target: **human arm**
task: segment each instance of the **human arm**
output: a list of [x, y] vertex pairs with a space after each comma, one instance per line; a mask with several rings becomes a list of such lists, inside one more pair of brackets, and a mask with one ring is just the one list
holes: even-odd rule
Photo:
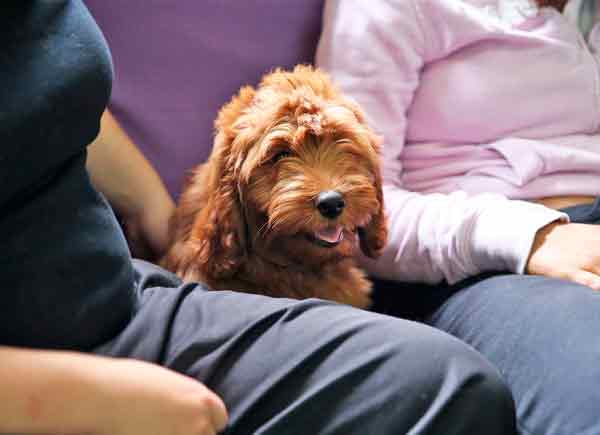
[[[344, 92], [359, 102], [378, 131], [384, 135], [383, 158], [386, 208], [390, 226], [388, 246], [378, 261], [363, 260], [363, 264], [371, 274], [386, 279], [435, 283], [445, 280], [452, 283], [484, 271], [501, 270], [524, 273], [529, 254], [537, 231], [550, 223], [561, 219], [566, 220], [566, 215], [533, 203], [510, 200], [499, 194], [469, 195], [463, 192], [448, 194], [420, 194], [403, 189], [400, 181], [402, 170], [400, 157], [403, 152], [407, 128], [407, 111], [418, 87], [421, 71], [425, 64], [439, 58], [466, 44], [473, 35], [455, 29], [474, 27], [460, 21], [470, 20], [471, 16], [460, 11], [461, 5], [451, 1], [410, 1], [388, 0], [366, 3], [352, 0], [336, 1], [328, 1], [325, 13], [325, 25], [317, 56], [318, 64], [331, 73]], [[448, 32], [449, 22], [456, 28]]]
[[227, 418], [226, 410], [221, 400], [199, 382], [152, 364], [139, 361], [107, 358], [70, 352], [20, 349], [0, 346], [0, 402], [0, 433], [42, 433], [116, 435], [168, 435], [185, 434], [214, 435], [225, 426]]
[[160, 257], [168, 246], [168, 222], [175, 208], [174, 203], [158, 174], [107, 109], [102, 116], [100, 131], [96, 139], [88, 148], [87, 169], [96, 188], [104, 194], [119, 216], [124, 224], [127, 237], [134, 256], [150, 259]]

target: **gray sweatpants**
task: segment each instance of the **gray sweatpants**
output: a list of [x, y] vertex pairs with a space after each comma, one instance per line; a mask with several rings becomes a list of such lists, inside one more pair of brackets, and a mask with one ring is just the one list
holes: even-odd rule
[[155, 362], [200, 380], [222, 397], [230, 413], [230, 424], [226, 434], [314, 435], [319, 434], [357, 435], [415, 434], [467, 434], [480, 435], [515, 434], [513, 400], [495, 369], [473, 349], [449, 335], [421, 324], [318, 300], [296, 301], [223, 291], [208, 291], [197, 285], [180, 285], [176, 277], [149, 263], [135, 262], [140, 307], [129, 325], [118, 337], [96, 350], [100, 354], [141, 359]]

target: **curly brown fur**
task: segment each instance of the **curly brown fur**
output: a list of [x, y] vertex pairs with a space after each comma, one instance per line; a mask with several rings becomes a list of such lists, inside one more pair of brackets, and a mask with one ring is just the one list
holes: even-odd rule
[[568, 0], [537, 0], [537, 3], [539, 7], [553, 7], [562, 12], [564, 9]]
[[[173, 243], [162, 264], [188, 281], [202, 281], [216, 289], [228, 289], [266, 294], [271, 296], [300, 298], [317, 297], [363, 307], [368, 307], [371, 285], [353, 261], [358, 245], [366, 255], [375, 258], [381, 253], [387, 238], [381, 186], [379, 139], [366, 124], [364, 116], [357, 105], [343, 97], [325, 73], [308, 66], [299, 66], [290, 72], [279, 70], [265, 76], [257, 89], [245, 87], [221, 110], [215, 123], [216, 135], [212, 154], [208, 162], [195, 169], [182, 196], [172, 223]], [[315, 204], [320, 192], [338, 191], [346, 202], [342, 213], [334, 219], [324, 217]]]

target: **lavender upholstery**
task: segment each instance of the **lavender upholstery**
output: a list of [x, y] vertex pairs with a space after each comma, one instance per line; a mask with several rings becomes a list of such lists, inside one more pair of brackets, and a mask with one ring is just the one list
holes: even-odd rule
[[161, 0], [131, 0], [116, 2], [101, 0], [85, 0], [104, 33], [113, 54], [115, 77], [111, 109], [122, 125], [161, 174], [173, 197], [179, 194], [187, 170], [206, 159], [210, 152], [213, 134], [212, 124], [218, 110], [242, 84], [256, 84], [263, 74], [277, 66], [290, 67], [298, 63], [312, 62], [320, 31], [323, 0], [179, 0], [172, 2]]

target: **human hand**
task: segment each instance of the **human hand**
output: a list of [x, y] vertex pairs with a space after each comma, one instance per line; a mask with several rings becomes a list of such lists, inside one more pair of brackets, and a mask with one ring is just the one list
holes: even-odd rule
[[174, 213], [175, 206], [165, 185], [156, 170], [135, 145], [108, 110], [106, 110], [101, 119], [100, 133], [88, 148], [87, 167], [94, 186], [103, 193], [115, 211], [125, 232], [133, 257], [153, 261], [162, 257], [168, 247], [168, 227], [170, 216]]
[[589, 287], [595, 290], [600, 290], [600, 226], [585, 224], [554, 222], [539, 230], [536, 235], [532, 249], [526, 268], [526, 273], [570, 280]]
[[104, 370], [101, 376], [101, 382], [105, 402], [98, 407], [99, 421], [94, 435], [215, 435], [226, 427], [228, 418], [225, 406], [219, 397], [199, 382], [156, 365], [140, 361], [123, 359], [111, 362], [109, 370]]
[[175, 210], [175, 204], [169, 195], [165, 191], [162, 195], [158, 193], [146, 201], [142, 202], [136, 207], [130, 207], [129, 210], [124, 210], [120, 216], [121, 224], [123, 227], [131, 252], [134, 257], [152, 261], [162, 257], [168, 248], [169, 242], [169, 221]]

